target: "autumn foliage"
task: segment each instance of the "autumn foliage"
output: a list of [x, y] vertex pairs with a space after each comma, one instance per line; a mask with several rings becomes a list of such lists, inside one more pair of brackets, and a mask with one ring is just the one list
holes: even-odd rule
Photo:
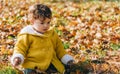
[[[71, 69], [72, 73], [81, 74], [86, 74], [84, 71], [88, 70], [88, 72], [98, 74], [116, 74], [120, 73], [120, 54], [119, 56], [120, 50], [120, 2], [112, 2], [100, 1], [80, 2], [73, 2], [69, 1], [71, 2], [44, 2], [52, 9], [53, 13], [53, 18], [50, 25], [54, 26], [58, 34], [62, 40], [65, 48], [67, 52], [75, 58], [76, 62], [76, 66], [75, 66]], [[38, 0], [34, 0], [36, 1], [30, 0], [14, 0], [10, 1], [8, 0], [4, 0], [0, 2], [0, 70], [6, 69], [5, 67], [6, 67], [11, 66], [9, 62], [9, 59], [13, 52], [13, 48], [16, 41], [17, 34], [19, 33], [20, 29], [29, 24], [31, 24], [30, 23], [27, 16], [27, 11], [29, 6], [37, 2], [41, 2]], [[3, 65], [5, 66], [4, 68]]]

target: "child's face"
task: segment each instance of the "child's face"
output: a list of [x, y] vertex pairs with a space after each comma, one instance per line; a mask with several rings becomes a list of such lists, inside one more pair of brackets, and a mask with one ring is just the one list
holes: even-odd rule
[[34, 26], [39, 32], [44, 33], [49, 29], [50, 25], [50, 23], [51, 19], [47, 18], [44, 18], [46, 19], [42, 21], [41, 19], [35, 19], [34, 22]]

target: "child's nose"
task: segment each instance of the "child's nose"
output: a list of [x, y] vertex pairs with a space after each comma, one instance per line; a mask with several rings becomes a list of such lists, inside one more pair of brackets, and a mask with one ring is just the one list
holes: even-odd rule
[[44, 24], [44, 27], [48, 27], [50, 25], [48, 24]]

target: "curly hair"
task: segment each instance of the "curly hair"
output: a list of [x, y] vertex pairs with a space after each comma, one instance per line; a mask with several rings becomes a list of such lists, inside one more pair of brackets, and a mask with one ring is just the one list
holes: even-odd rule
[[52, 13], [49, 7], [45, 5], [41, 4], [36, 4], [32, 6], [29, 8], [30, 15], [31, 14], [32, 14], [31, 17], [32, 18], [37, 19], [41, 18], [45, 19], [46, 18], [50, 18], [51, 20], [52, 14]]

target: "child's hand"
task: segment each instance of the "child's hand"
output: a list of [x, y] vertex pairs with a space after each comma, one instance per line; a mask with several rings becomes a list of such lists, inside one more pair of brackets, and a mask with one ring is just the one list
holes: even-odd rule
[[13, 62], [14, 61], [13, 67], [14, 66], [15, 67], [19, 65], [20, 65], [21, 61], [22, 60], [18, 57], [14, 58]]
[[70, 60], [70, 62], [69, 60], [66, 66], [65, 65], [66, 69], [66, 70], [64, 74], [70, 74], [71, 69], [74, 65], [74, 63], [75, 65], [74, 60]]
[[70, 60], [70, 62], [69, 60], [66, 66], [69, 70], [72, 66], [76, 65], [75, 64], [74, 60]]
[[74, 65], [74, 60], [69, 60], [71, 61], [68, 61], [67, 65], [72, 66], [70, 65]]

